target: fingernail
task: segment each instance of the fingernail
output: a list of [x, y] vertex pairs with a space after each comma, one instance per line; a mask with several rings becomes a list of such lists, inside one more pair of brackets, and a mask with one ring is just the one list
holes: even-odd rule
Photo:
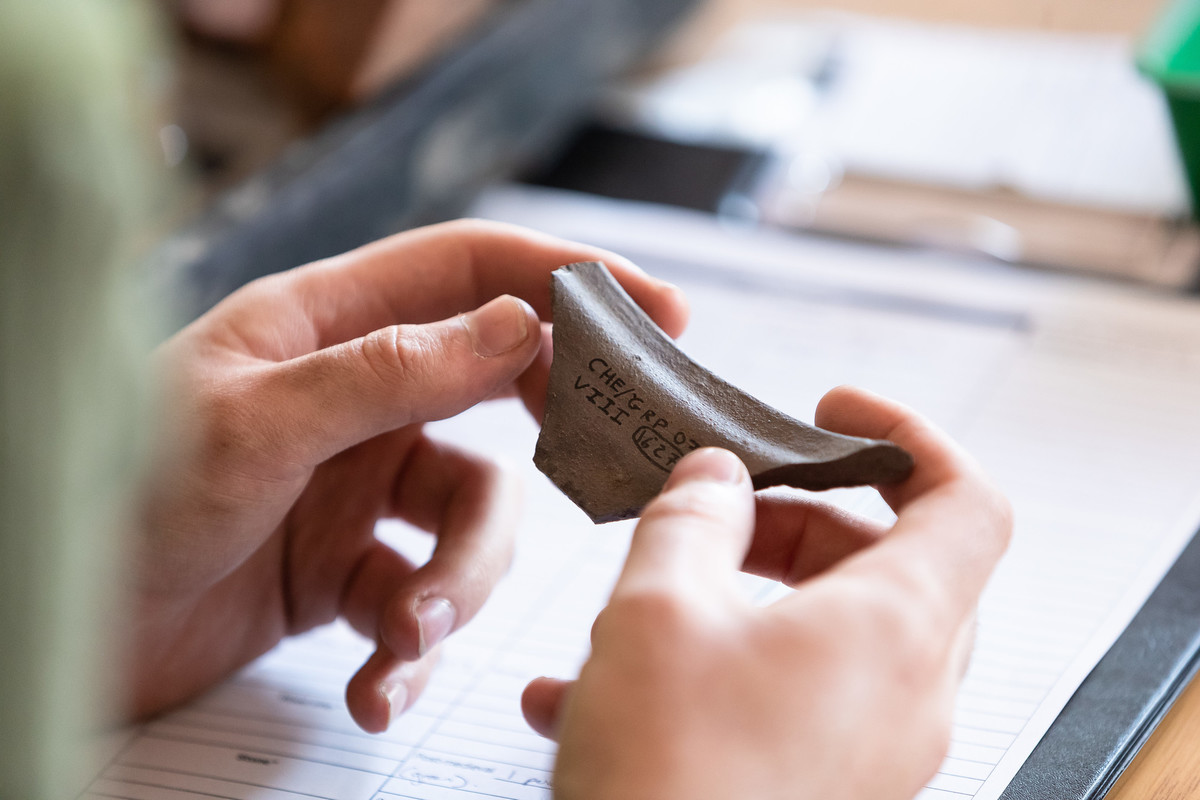
[[685, 481], [708, 481], [718, 483], [735, 485], [741, 483], [747, 473], [740, 460], [731, 452], [717, 448], [704, 448], [693, 453], [683, 459], [672, 473], [668, 482], [673, 483]]
[[443, 598], [429, 598], [420, 602], [415, 609], [415, 615], [418, 623], [419, 639], [419, 654], [423, 656], [445, 638], [453, 627], [456, 617], [455, 609], [449, 601]]
[[529, 306], [515, 297], [506, 295], [494, 299], [476, 310], [464, 314], [459, 317], [471, 340], [472, 348], [476, 355], [485, 358], [496, 356], [511, 351], [525, 341], [529, 334], [528, 314]]
[[405, 712], [408, 696], [408, 687], [402, 680], [386, 679], [381, 684], [380, 690], [388, 704], [388, 716], [389, 722], [394, 721]]

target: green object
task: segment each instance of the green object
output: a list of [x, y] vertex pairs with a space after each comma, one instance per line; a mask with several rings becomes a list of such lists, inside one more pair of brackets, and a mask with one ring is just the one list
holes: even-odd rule
[[0, 1], [0, 298], [0, 798], [26, 800], [74, 799], [97, 772], [86, 747], [119, 704], [119, 681], [112, 667], [122, 618], [117, 602], [120, 534], [129, 528], [128, 498], [140, 464], [139, 391], [144, 318], [123, 286], [158, 197], [148, 118], [137, 112], [152, 70], [150, 4], [113, 0]]
[[1176, 0], [1167, 5], [1143, 40], [1138, 55], [1138, 68], [1163, 88], [1173, 122], [1177, 142], [1187, 175], [1194, 218], [1200, 215], [1200, 0]]

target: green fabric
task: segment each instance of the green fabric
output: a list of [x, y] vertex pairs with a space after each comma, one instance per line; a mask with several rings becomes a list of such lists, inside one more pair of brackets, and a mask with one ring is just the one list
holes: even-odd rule
[[146, 134], [152, 131], [137, 106], [151, 72], [142, 45], [150, 40], [146, 4], [115, 0], [2, 0], [0, 8], [0, 304], [0, 798], [74, 798], [94, 767], [80, 753], [81, 736], [94, 728], [103, 703], [114, 701], [104, 649], [112, 644], [117, 529], [136, 461], [137, 382], [132, 367], [139, 327], [119, 304], [120, 264], [131, 263], [130, 243], [145, 231], [152, 179]]

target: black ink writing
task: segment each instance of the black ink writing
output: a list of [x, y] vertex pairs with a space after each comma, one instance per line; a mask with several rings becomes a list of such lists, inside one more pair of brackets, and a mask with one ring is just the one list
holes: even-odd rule
[[314, 698], [305, 697], [289, 693], [281, 693], [279, 698], [282, 702], [300, 706], [315, 707], [328, 710], [333, 710], [333, 705], [326, 701]]
[[236, 757], [236, 761], [266, 766], [278, 763], [277, 759], [270, 758], [252, 755], [247, 753], [238, 753]]
[[666, 472], [670, 472], [674, 465], [682, 456], [682, 452], [676, 447], [666, 440], [650, 427], [641, 425], [633, 434], [633, 440], [637, 445], [640, 453], [648, 459], [652, 464]]
[[587, 372], [578, 374], [575, 379], [574, 388], [585, 400], [616, 425], [623, 425], [626, 418], [633, 418], [645, 423], [634, 432], [633, 437], [643, 455], [660, 468], [669, 471], [683, 454], [699, 447], [699, 443], [681, 430], [672, 429], [671, 422], [658, 411], [648, 406], [646, 396], [605, 358], [595, 356], [587, 364]]

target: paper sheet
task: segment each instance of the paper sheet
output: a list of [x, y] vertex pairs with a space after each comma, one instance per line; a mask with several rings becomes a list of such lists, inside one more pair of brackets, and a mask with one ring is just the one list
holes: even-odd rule
[[[975, 657], [960, 694], [949, 756], [921, 798], [996, 798], [1083, 678], [1119, 634], [1200, 522], [1200, 305], [1163, 295], [956, 259], [720, 228], [702, 217], [540, 192], [508, 190], [495, 192], [479, 210], [617, 249], [688, 291], [694, 320], [682, 347], [708, 368], [791, 415], [809, 419], [819, 395], [838, 383], [857, 383], [911, 404], [950, 430], [982, 462], [1015, 504], [1016, 541], [982, 600]], [[548, 797], [554, 749], [526, 728], [517, 706], [523, 685], [536, 675], [572, 676], [585, 656], [591, 619], [602, 606], [627, 546], [630, 524], [594, 527], [529, 464], [536, 429], [516, 404], [505, 400], [433, 427], [437, 433], [506, 456], [527, 473], [528, 499], [515, 566], [476, 620], [452, 638], [426, 695], [385, 736], [358, 732], [343, 707], [343, 686], [370, 648], [338, 625], [290, 641], [190, 705], [125, 735], [84, 797], [181, 800], [216, 797], [243, 800]], [[888, 513], [870, 490], [840, 490], [831, 496], [866, 513]], [[388, 525], [380, 533], [403, 548], [429, 547], [419, 535]], [[746, 590], [768, 601], [773, 587], [748, 577]]]
[[614, 92], [610, 103], [616, 116], [684, 141], [731, 142], [804, 155], [802, 182], [818, 193], [839, 173], [982, 191], [1005, 187], [1021, 196], [1057, 203], [1170, 217], [1187, 213], [1187, 192], [1164, 98], [1158, 88], [1137, 70], [1128, 36], [994, 29], [904, 21], [841, 13], [781, 14], [734, 27], [707, 58]]

